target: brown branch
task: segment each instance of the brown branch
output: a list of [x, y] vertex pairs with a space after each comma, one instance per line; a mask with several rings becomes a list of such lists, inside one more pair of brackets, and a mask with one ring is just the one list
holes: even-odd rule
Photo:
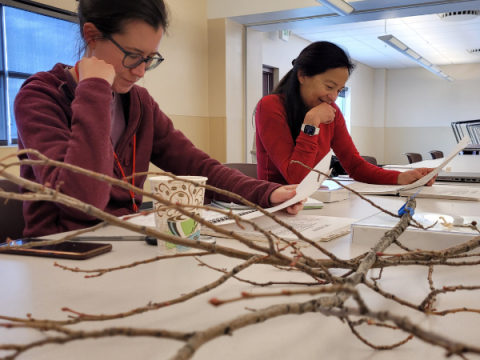
[[59, 337], [48, 337], [42, 340], [33, 342], [25, 345], [14, 345], [12, 344], [0, 345], [0, 350], [10, 351], [14, 351], [14, 354], [1, 358], [4, 360], [14, 360], [20, 355], [28, 350], [50, 344], [63, 344], [74, 341], [92, 338], [94, 339], [117, 336], [136, 337], [151, 337], [168, 339], [186, 342], [192, 335], [192, 333], [187, 333], [156, 329], [155, 330], [131, 328], [109, 328], [97, 331], [75, 331], [53, 325], [21, 324], [0, 324], [0, 327], [9, 328], [35, 328], [42, 331], [55, 331], [67, 335]]
[[450, 292], [454, 292], [464, 290], [468, 291], [479, 290], [480, 286], [464, 286], [460, 285], [458, 286], [451, 286], [447, 287], [447, 286], [443, 287], [443, 289], [433, 289], [422, 302], [419, 306], [420, 310], [426, 309], [428, 304], [436, 297], [436, 295]]
[[[429, 265], [428, 278], [427, 276], [428, 280], [430, 289], [432, 292], [435, 292], [435, 288], [433, 283], [433, 279], [432, 278], [434, 268], [432, 264], [430, 267]], [[430, 299], [427, 304], [425, 308], [425, 310], [427, 313], [432, 311], [434, 304], [436, 300], [436, 294], [434, 294], [434, 295], [430, 297]]]
[[106, 273], [124, 269], [128, 268], [132, 268], [137, 266], [146, 264], [162, 260], [184, 257], [193, 257], [198, 256], [213, 255], [209, 252], [201, 252], [197, 253], [192, 253], [180, 254], [164, 256], [158, 256], [150, 259], [134, 262], [132, 264], [109, 268], [98, 269], [92, 270], [82, 270], [77, 267], [73, 268], [62, 265], [55, 262], [54, 265], [55, 266], [68, 271], [79, 273], [96, 273], [93, 275], [85, 275], [85, 278], [92, 278], [101, 276]]
[[[357, 336], [357, 338], [365, 344], [372, 348], [376, 350], [391, 350], [405, 344], [412, 339], [413, 339], [413, 335], [409, 335], [406, 339], [397, 343], [390, 345], [383, 345], [381, 346], [372, 344], [362, 336], [359, 333], [355, 328], [355, 326], [349, 318], [347, 316], [346, 320], [353, 334]], [[395, 329], [399, 329], [396, 326]]]
[[[250, 281], [252, 280], [247, 280], [240, 278], [236, 276], [233, 276], [236, 280], [256, 286], [265, 287], [275, 285], [295, 285], [316, 286], [325, 284], [325, 282], [319, 279], [315, 282], [314, 283], [310, 282], [274, 282], [270, 281], [265, 283], [261, 283]], [[199, 266], [204, 266], [213, 270], [224, 273], [227, 273], [227, 271], [223, 269], [216, 268], [204, 262], [199, 259], [195, 258], [200, 264]]]

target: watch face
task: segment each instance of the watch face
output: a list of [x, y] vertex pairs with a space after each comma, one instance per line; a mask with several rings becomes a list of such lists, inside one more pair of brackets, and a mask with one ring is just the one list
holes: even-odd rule
[[304, 128], [304, 133], [305, 133], [312, 136], [313, 135], [314, 135], [316, 130], [315, 126], [309, 125], [306, 124]]

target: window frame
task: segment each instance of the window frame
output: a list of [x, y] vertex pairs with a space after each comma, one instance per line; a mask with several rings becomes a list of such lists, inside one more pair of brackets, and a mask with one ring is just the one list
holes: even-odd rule
[[33, 74], [11, 71], [6, 71], [6, 48], [4, 6], [15, 8], [58, 19], [67, 21], [79, 24], [77, 13], [29, 0], [0, 0], [0, 12], [1, 16], [0, 25], [0, 108], [0, 126], [5, 132], [7, 139], [5, 140], [0, 139], [0, 147], [5, 146], [17, 145], [19, 140], [11, 138], [9, 126], [9, 109], [7, 85], [8, 78], [22, 79], [26, 79]]

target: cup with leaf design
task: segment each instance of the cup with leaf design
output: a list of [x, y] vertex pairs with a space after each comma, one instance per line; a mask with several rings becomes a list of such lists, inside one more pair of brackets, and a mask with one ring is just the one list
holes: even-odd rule
[[[184, 179], [203, 185], [207, 182], [208, 178], [199, 176], [178, 176], [176, 180], [166, 176], [149, 177], [152, 193], [174, 204], [180, 204], [185, 205], [184, 209], [199, 216], [202, 216], [202, 209], [191, 208], [187, 205], [201, 206], [204, 202], [205, 189], [194, 184], [183, 181]], [[188, 239], [199, 241], [200, 235], [201, 224], [176, 210], [164, 205], [154, 199], [153, 204], [155, 211], [155, 224], [158, 231]], [[190, 251], [190, 247], [178, 245], [158, 239], [158, 250], [161, 255], [173, 255]]]

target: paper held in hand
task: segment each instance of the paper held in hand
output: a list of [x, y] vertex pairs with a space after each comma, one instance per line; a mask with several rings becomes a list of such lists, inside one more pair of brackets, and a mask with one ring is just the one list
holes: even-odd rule
[[[313, 171], [312, 170], [296, 188], [296, 195], [291, 199], [277, 206], [265, 209], [267, 212], [272, 213], [286, 208], [308, 198], [312, 194], [320, 187], [326, 178], [326, 177]], [[253, 219], [264, 215], [260, 211], [244, 210], [234, 211], [234, 214], [242, 216], [243, 219]], [[316, 165], [314, 169], [324, 173], [329, 174], [330, 156], [327, 155]], [[218, 216], [210, 219], [210, 221], [214, 222], [218, 225], [224, 225], [236, 222], [223, 215], [217, 213]]]
[[[470, 141], [470, 137], [467, 135], [461, 140], [450, 154], [446, 157], [444, 159], [440, 165], [427, 175], [413, 183], [408, 185], [377, 185], [358, 182], [347, 185], [352, 189], [363, 195], [373, 194], [382, 195], [387, 195], [391, 194], [395, 195], [399, 194], [402, 195], [402, 192], [407, 192], [407, 197], [411, 190], [416, 189], [426, 184], [434, 177], [461, 151], [465, 148]], [[416, 197], [423, 197], [422, 191]]]

